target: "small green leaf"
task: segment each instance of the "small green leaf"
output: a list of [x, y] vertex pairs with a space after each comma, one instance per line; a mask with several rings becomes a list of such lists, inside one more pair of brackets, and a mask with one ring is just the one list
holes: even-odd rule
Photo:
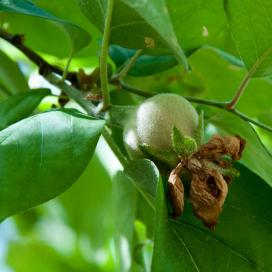
[[177, 155], [184, 156], [188, 156], [195, 152], [197, 149], [197, 145], [196, 141], [192, 138], [188, 136], [183, 136], [179, 130], [174, 126], [172, 132], [171, 137], [172, 143], [172, 147], [174, 151]]
[[171, 138], [172, 142], [172, 147], [174, 151], [178, 154], [182, 154], [184, 150], [184, 137], [178, 129], [174, 126], [172, 130]]
[[[172, 51], [179, 63], [183, 63], [184, 67], [188, 69], [188, 63], [185, 55], [177, 40], [169, 15], [167, 5], [165, 0], [152, 0], [146, 1], [136, 0], [123, 0], [115, 2], [112, 17], [110, 43], [119, 45], [128, 48], [141, 49], [145, 48], [168, 49]], [[106, 0], [79, 0], [83, 12], [102, 33], [103, 31], [107, 5], [108, 1]]]
[[272, 74], [272, 63], [271, 59], [272, 47], [271, 48], [272, 40], [271, 34], [272, 28], [272, 23], [271, 19], [272, 5], [271, 1], [267, 0], [257, 0], [253, 1], [249, 0], [225, 0], [225, 9], [227, 14], [234, 40], [234, 42], [247, 68], [250, 72], [251, 76], [266, 76]]
[[[8, 97], [10, 95], [29, 91], [29, 88], [26, 80], [24, 76], [20, 70], [17, 64], [13, 61], [5, 54], [0, 50], [0, 90], [4, 93], [4, 97]], [[0, 93], [0, 97], [1, 99], [1, 95]]]
[[0, 132], [0, 171], [1, 175], [0, 186], [0, 220], [35, 206], [55, 197], [71, 186], [79, 177], [86, 167], [93, 153], [105, 122], [94, 120], [76, 111], [64, 110], [44, 113], [25, 119], [5, 129]]
[[46, 89], [41, 89], [29, 92], [12, 96], [4, 101], [0, 102], [0, 130], [1, 130], [18, 121], [29, 116], [40, 103], [43, 98], [51, 94], [50, 90]]
[[[52, 15], [44, 10], [33, 4], [32, 2], [23, 0], [9, 0], [0, 3], [0, 12], [4, 14], [4, 19], [8, 24], [8, 30], [15, 34], [24, 34], [27, 36], [25, 43], [38, 50], [48, 53], [57, 55], [62, 57], [66, 57], [73, 51], [77, 52], [88, 44], [90, 41], [91, 36], [84, 30], [71, 22], [62, 19]], [[59, 42], [60, 38], [62, 42]]]
[[246, 140], [246, 144], [245, 149], [242, 156], [241, 162], [258, 175], [264, 180], [272, 187], [272, 170], [271, 166], [272, 160], [272, 156], [265, 147], [262, 143], [257, 134], [251, 125], [245, 121], [242, 120], [238, 117], [228, 112], [220, 111], [208, 120], [223, 132], [223, 133], [233, 135], [238, 135]]
[[217, 225], [215, 231], [207, 229], [193, 214], [191, 204], [187, 201], [185, 206], [185, 210], [179, 221], [171, 219], [168, 215], [163, 187], [161, 181], [159, 184], [157, 194], [154, 250], [152, 271], [169, 271], [173, 272], [186, 271], [201, 271], [205, 272], [218, 271], [222, 272], [237, 271], [245, 271], [249, 272], [264, 271], [269, 271], [271, 267], [271, 258], [270, 250], [272, 239], [271, 229], [272, 219], [272, 212], [271, 208], [272, 202], [272, 189], [257, 176], [245, 167], [239, 165], [238, 169], [241, 173], [240, 178], [235, 179], [231, 185], [226, 203], [225, 203]]

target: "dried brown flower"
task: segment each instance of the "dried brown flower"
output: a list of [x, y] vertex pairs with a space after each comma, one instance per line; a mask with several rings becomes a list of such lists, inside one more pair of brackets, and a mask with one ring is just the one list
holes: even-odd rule
[[[168, 181], [170, 198], [173, 208], [175, 217], [182, 215], [184, 204], [184, 190], [180, 175], [181, 171], [185, 169], [189, 171], [192, 176], [190, 188], [190, 197], [195, 215], [200, 218], [207, 227], [212, 228], [216, 225], [225, 200], [228, 193], [228, 187], [233, 177], [232, 173], [234, 169], [232, 167], [233, 162], [240, 159], [246, 143], [243, 139], [238, 136], [227, 136], [223, 137], [219, 135], [215, 135], [207, 143], [202, 145], [197, 152], [189, 157], [183, 159], [171, 173]], [[229, 160], [224, 159], [227, 156]]]

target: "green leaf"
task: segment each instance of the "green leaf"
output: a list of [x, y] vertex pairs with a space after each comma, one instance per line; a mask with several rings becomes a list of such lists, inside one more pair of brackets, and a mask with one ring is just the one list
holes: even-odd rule
[[124, 173], [128, 176], [133, 183], [149, 204], [154, 207], [156, 191], [156, 187], [159, 179], [159, 172], [157, 168], [153, 162], [149, 160], [145, 159], [140, 159], [136, 160], [130, 161], [126, 168], [124, 169]]
[[29, 89], [27, 82], [24, 76], [20, 70], [17, 64], [13, 61], [5, 54], [0, 50], [0, 90], [4, 93], [6, 97], [10, 95], [23, 92], [27, 92]]
[[0, 185], [0, 220], [19, 212], [35, 206], [55, 197], [67, 189], [78, 179], [86, 167], [92, 155], [101, 132], [104, 122], [95, 120], [77, 112], [65, 110], [66, 111], [54, 111], [41, 114], [25, 119], [7, 128], [0, 132], [0, 170], [1, 176]]
[[1, 130], [18, 121], [29, 116], [40, 103], [43, 98], [51, 94], [50, 90], [46, 89], [37, 90], [21, 94], [14, 95], [4, 101], [0, 102], [0, 130]]
[[272, 39], [271, 35], [272, 27], [271, 15], [272, 11], [272, 2], [268, 0], [257, 0], [253, 1], [249, 0], [225, 0], [225, 8], [228, 18], [235, 43], [238, 50], [249, 71], [251, 76], [255, 76], [257, 77], [271, 75], [272, 71], [272, 62], [270, 56], [272, 52]]
[[153, 271], [189, 271], [187, 272], [200, 271], [206, 272], [215, 271], [225, 272], [230, 271], [245, 271], [249, 272], [264, 271], [270, 271], [271, 265], [271, 256], [270, 251], [272, 239], [271, 229], [272, 219], [272, 212], [271, 208], [272, 202], [272, 192], [270, 187], [264, 183], [261, 179], [246, 168], [240, 165], [238, 168], [241, 173], [241, 177], [234, 180], [230, 187], [229, 193], [220, 218], [219, 223], [214, 231], [207, 229], [193, 214], [190, 203], [186, 201], [185, 211], [179, 222], [168, 217], [165, 198], [162, 183], [159, 184], [157, 193], [156, 210], [157, 216], [155, 226], [156, 225], [153, 264]]
[[4, 15], [4, 19], [8, 24], [8, 31], [17, 34], [26, 34], [26, 44], [40, 51], [63, 57], [67, 57], [72, 52], [76, 52], [86, 46], [90, 41], [90, 35], [84, 30], [71, 22], [62, 19], [52, 15], [29, 1], [19, 0], [12, 0], [8, 1], [0, 2], [0, 10]]
[[[115, 2], [112, 18], [110, 43], [119, 45], [128, 48], [160, 48], [171, 49], [173, 53], [179, 62], [184, 64], [185, 68], [188, 68], [188, 64], [183, 51], [177, 41], [169, 15], [166, 2], [165, 0], [152, 0], [148, 1], [134, 0], [122, 0]], [[103, 31], [107, 4], [108, 0], [79, 0], [83, 12], [94, 24], [102, 33]]]
[[216, 0], [212, 1], [194, 0], [167, 0], [167, 4], [169, 9], [169, 12], [174, 29], [179, 42], [187, 54], [190, 53], [203, 45], [209, 44], [215, 37], [225, 26], [227, 22], [224, 10], [222, 1]]
[[243, 155], [241, 161], [245, 165], [264, 180], [272, 187], [272, 170], [271, 166], [272, 160], [272, 156], [265, 147], [262, 143], [256, 132], [250, 124], [242, 120], [238, 117], [228, 112], [220, 111], [208, 120], [223, 132], [232, 135], [238, 135], [247, 141]]
[[[139, 57], [135, 63], [131, 68], [128, 73], [128, 75], [135, 76], [147, 76], [162, 72], [171, 68], [177, 65], [177, 60], [171, 55], [162, 55], [158, 56], [146, 55], [144, 54]], [[136, 50], [124, 48], [116, 45], [111, 45], [109, 50], [109, 54], [112, 59], [117, 67], [121, 67], [130, 58], [135, 55]]]

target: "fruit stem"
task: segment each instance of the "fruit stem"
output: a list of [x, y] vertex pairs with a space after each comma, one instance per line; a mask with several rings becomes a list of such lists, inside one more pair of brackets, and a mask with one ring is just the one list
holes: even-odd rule
[[111, 27], [111, 21], [113, 10], [114, 4], [114, 0], [109, 0], [108, 2], [106, 14], [105, 19], [104, 33], [103, 35], [101, 52], [100, 61], [100, 72], [101, 88], [103, 95], [103, 105], [102, 109], [105, 110], [110, 106], [110, 97], [108, 83], [108, 77], [107, 60], [109, 43]]

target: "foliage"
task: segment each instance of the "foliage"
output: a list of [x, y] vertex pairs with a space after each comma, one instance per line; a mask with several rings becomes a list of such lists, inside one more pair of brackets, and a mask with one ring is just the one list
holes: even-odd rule
[[[269, 0], [190, 0], [6, 0], [0, 0], [0, 222], [0, 230], [13, 226], [13, 238], [6, 243], [6, 257], [1, 262], [18, 272], [47, 271], [219, 271], [270, 271], [271, 261], [270, 246], [272, 242], [271, 229], [272, 222], [271, 205], [272, 168], [271, 87], [272, 64], [271, 59], [271, 26], [272, 5]], [[147, 98], [159, 93], [174, 93], [187, 98], [204, 117], [206, 142], [214, 134], [238, 135], [248, 141], [241, 160], [237, 165], [241, 176], [234, 179], [229, 188], [229, 193], [215, 230], [209, 230], [193, 214], [192, 205], [186, 196], [184, 212], [178, 220], [171, 217], [171, 205], [167, 193], [167, 169], [159, 163], [146, 159], [131, 160], [124, 147], [122, 135], [124, 126], [137, 105]], [[51, 84], [40, 83], [38, 88], [33, 88], [32, 79], [38, 79], [36, 74], [34, 63], [40, 75]]]

